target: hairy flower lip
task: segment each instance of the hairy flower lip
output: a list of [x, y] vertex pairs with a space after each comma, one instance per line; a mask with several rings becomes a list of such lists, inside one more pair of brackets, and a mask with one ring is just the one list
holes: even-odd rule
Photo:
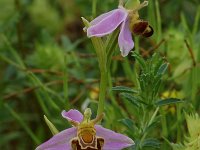
[[[121, 150], [127, 147], [129, 147], [135, 144], [133, 140], [126, 136], [115, 132], [111, 130], [104, 128], [100, 125], [95, 125], [94, 127], [96, 130], [96, 135], [97, 137], [101, 137], [103, 138], [105, 142], [103, 148], [103, 150]], [[76, 127], [72, 127], [70, 128], [65, 130], [55, 135], [50, 139], [36, 148], [36, 150], [72, 150], [71, 145], [71, 140], [76, 137], [77, 137], [77, 129]], [[71, 121], [79, 123], [84, 119], [80, 119], [84, 117], [83, 116], [78, 110], [72, 109], [68, 111], [62, 111], [62, 116], [71, 122]]]

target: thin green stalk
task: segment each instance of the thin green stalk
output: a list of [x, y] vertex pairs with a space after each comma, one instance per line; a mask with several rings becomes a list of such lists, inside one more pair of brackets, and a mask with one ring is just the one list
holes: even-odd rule
[[17, 65], [18, 63], [19, 67], [20, 65], [22, 69], [26, 69], [26, 67], [24, 63], [23, 64], [23, 60], [22, 60], [17, 52], [12, 46], [7, 37], [3, 34], [1, 34], [1, 36], [3, 40], [3, 41], [6, 45], [9, 51], [10, 51], [16, 62]]
[[[159, 107], [157, 107], [150, 119], [146, 127], [147, 127], [152, 124], [159, 110]], [[142, 147], [141, 144], [142, 144], [144, 140], [147, 135], [147, 132], [145, 132], [142, 137], [140, 141], [141, 141], [140, 144], [139, 148], [140, 147], [141, 148]]]
[[92, 17], [95, 18], [96, 16], [96, 12], [97, 4], [97, 0], [91, 0], [93, 1], [92, 4]]
[[[25, 71], [26, 71], [23, 66], [20, 65], [16, 63], [10, 59], [2, 55], [0, 55], [0, 59], [1, 59], [8, 63], [9, 64], [13, 65], [15, 67], [20, 70]], [[49, 114], [48, 111], [48, 110], [45, 105], [42, 99], [38, 97], [37, 99], [43, 111], [47, 114]], [[40, 85], [39, 87], [41, 87]]]
[[[106, 91], [108, 83], [108, 78], [107, 63], [107, 59], [106, 46], [104, 46], [104, 44], [101, 38], [93, 37], [92, 36], [91, 40], [96, 52], [98, 59], [99, 66], [100, 70], [100, 84], [99, 99], [98, 106], [97, 115], [101, 115], [103, 113], [104, 109], [105, 99], [106, 95]], [[86, 27], [89, 27], [90, 25], [88, 21], [84, 18], [82, 16], [82, 20]]]
[[68, 70], [67, 63], [68, 65], [67, 60], [67, 55], [64, 55], [64, 60], [63, 73], [64, 71], [63, 80], [63, 85], [64, 95], [65, 107], [67, 111], [70, 107], [70, 105], [68, 97]]
[[105, 104], [106, 91], [108, 83], [108, 74], [106, 70], [105, 72], [103, 71], [101, 72], [100, 87], [99, 99], [98, 106], [97, 115], [99, 115], [103, 113]]
[[153, 28], [156, 28], [156, 17], [154, 12], [155, 8], [154, 3], [156, 1], [149, 1], [149, 4], [147, 8], [148, 8], [148, 14], [147, 12], [148, 18], [148, 19]]
[[128, 78], [134, 83], [136, 83], [136, 79], [134, 75], [134, 72], [131, 67], [127, 58], [124, 58], [124, 62], [122, 63], [124, 71]]
[[106, 70], [107, 58], [105, 48], [103, 44], [103, 40], [102, 42], [101, 38], [92, 37], [91, 39], [94, 47], [95, 47], [96, 52], [97, 54], [99, 66], [101, 72], [107, 71]]
[[[103, 57], [101, 63], [99, 60], [100, 69], [101, 73], [100, 86], [100, 90], [99, 101], [97, 114], [100, 115], [102, 113], [103, 113], [104, 106], [106, 94], [106, 91], [109, 80], [108, 77], [108, 73], [109, 71], [112, 58], [112, 56], [114, 52], [116, 46], [118, 34], [119, 34], [119, 30], [116, 30], [109, 36], [106, 42], [104, 48], [103, 46], [103, 51], [100, 51], [99, 56]], [[112, 104], [116, 104], [115, 102]]]
[[164, 113], [164, 111], [161, 107], [160, 112], [162, 117], [161, 118], [162, 131], [162, 135], [167, 138], [168, 137], [168, 133], [167, 124], [166, 117]]
[[100, 84], [99, 99], [98, 106], [97, 115], [101, 115], [103, 113], [104, 109], [105, 99], [106, 95], [106, 91], [108, 83], [108, 78], [107, 65], [106, 67], [107, 61], [107, 57], [106, 53], [105, 48], [103, 45], [103, 41], [99, 38], [94, 37], [92, 38], [91, 39], [93, 44], [96, 50], [97, 55], [98, 59], [99, 66], [100, 70]]
[[18, 64], [7, 57], [6, 57], [1, 54], [0, 55], [0, 60], [2, 60], [11, 65], [12, 65], [18, 69], [23, 71], [26, 70], [22, 67], [20, 67], [22, 66]]
[[37, 99], [39, 104], [40, 104], [40, 106], [45, 114], [49, 116], [50, 116], [50, 113], [46, 105], [45, 104], [43, 99], [41, 95], [39, 94], [41, 93], [35, 92], [36, 94]]
[[105, 45], [106, 45], [105, 48], [106, 46], [107, 58], [107, 64], [109, 68], [111, 63], [111, 62], [114, 51], [116, 49], [117, 43], [119, 32], [118, 28], [117, 31], [116, 29], [113, 33], [109, 35], [107, 39]]
[[157, 25], [157, 34], [158, 32], [157, 37], [157, 42], [159, 42], [161, 38], [162, 31], [161, 24], [161, 17], [159, 8], [159, 4], [158, 0], [155, 1], [156, 11]]
[[157, 107], [150, 120], [149, 121], [148, 126], [153, 123], [154, 120], [159, 110], [159, 107]]
[[41, 93], [43, 93], [45, 97], [46, 98], [48, 103], [53, 107], [51, 108], [55, 108], [54, 109], [59, 111], [61, 109], [59, 107], [49, 95], [49, 94], [46, 89], [46, 87], [35, 75], [31, 72], [27, 72], [27, 75], [32, 82], [35, 86], [39, 85], [41, 87], [40, 91], [41, 89]]
[[36, 144], [39, 144], [40, 142], [38, 138], [36, 136], [30, 129], [28, 126], [16, 112], [7, 104], [5, 104], [5, 106], [7, 109], [11, 114], [19, 123], [29, 135]]
[[19, 13], [20, 17], [20, 19], [18, 19], [18, 22], [16, 24], [17, 35], [18, 41], [18, 49], [19, 49], [22, 56], [24, 57], [25, 54], [23, 50], [23, 33], [22, 31], [23, 27], [23, 23], [22, 25], [23, 21], [22, 21], [21, 17], [22, 19], [21, 14], [22, 16], [21, 9], [21, 3], [20, 2], [22, 1], [18, 0], [13, 1], [15, 2], [15, 4], [16, 12]]
[[182, 141], [181, 138], [181, 127], [180, 129], [181, 125], [181, 118], [182, 114], [181, 116], [181, 110], [180, 106], [177, 105], [177, 122], [178, 126], [177, 131], [177, 143]]
[[[134, 77], [136, 82], [135, 83], [136, 87], [137, 85], [140, 86], [140, 83], [138, 79], [140, 79], [138, 77], [139, 67], [139, 63], [136, 61], [135, 60], [133, 71], [133, 77]], [[134, 38], [135, 44], [135, 50], [138, 54], [139, 52], [139, 38], [137, 37]], [[142, 87], [137, 87], [140, 88]]]
[[[114, 104], [112, 105], [117, 105], [117, 103], [114, 96], [112, 91], [109, 92], [109, 96], [111, 100], [111, 102]], [[113, 86], [112, 81], [111, 72], [109, 72], [108, 75], [108, 84], [110, 90]]]
[[192, 32], [193, 38], [198, 31], [198, 29], [200, 22], [200, 4], [197, 9], [197, 13], [196, 14], [194, 23]]

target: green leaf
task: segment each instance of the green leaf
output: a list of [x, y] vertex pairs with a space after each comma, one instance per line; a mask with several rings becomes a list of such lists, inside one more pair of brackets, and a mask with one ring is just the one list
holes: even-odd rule
[[111, 34], [109, 35], [107, 39], [105, 44], [105, 48], [107, 53], [107, 62], [108, 60], [107, 64], [109, 68], [112, 58], [112, 57], [117, 45], [118, 45], [118, 41], [119, 29], [118, 29], [116, 30]]
[[115, 86], [117, 87], [112, 87], [112, 89], [110, 90], [114, 91], [128, 93], [138, 93], [138, 91], [132, 89], [132, 88], [121, 86]]
[[20, 115], [15, 112], [8, 104], [5, 104], [5, 106], [10, 113], [18, 122], [27, 133], [32, 139], [36, 144], [42, 143], [40, 141], [34, 133], [23, 119]]
[[143, 71], [145, 71], [147, 67], [144, 59], [138, 54], [134, 52], [132, 56], [134, 56], [136, 60], [137, 60], [141, 67], [142, 67]]
[[5, 145], [9, 143], [9, 142], [13, 140], [13, 141], [17, 139], [18, 138], [22, 137], [23, 135], [21, 132], [17, 131], [14, 132], [2, 134], [1, 132], [2, 139], [1, 137], [0, 143], [0, 147], [3, 145]]
[[180, 103], [184, 102], [185, 101], [175, 98], [168, 98], [166, 99], [160, 100], [156, 102], [155, 103], [156, 106], [162, 106], [171, 104]]
[[157, 75], [163, 75], [166, 71], [168, 67], [169, 63], [166, 63], [162, 64], [158, 70]]
[[157, 117], [156, 120], [149, 125], [145, 128], [144, 133], [148, 133], [149, 132], [153, 129], [155, 129], [158, 124], [158, 118], [160, 117]]
[[130, 94], [126, 93], [120, 93], [120, 97], [121, 96], [132, 103], [134, 105], [138, 107], [140, 107], [140, 104], [146, 104], [146, 103], [142, 101], [138, 98]]
[[58, 134], [56, 133], [60, 133], [59, 132], [55, 126], [54, 127], [53, 122], [52, 124], [44, 114], [44, 117], [45, 121], [53, 135]]
[[159, 80], [156, 82], [155, 83], [153, 86], [153, 96], [156, 96], [160, 88], [161, 82], [161, 80]]
[[87, 20], [83, 17], [81, 17], [81, 18], [83, 22], [86, 27], [89, 27], [90, 25], [89, 21]]
[[187, 148], [185, 146], [181, 144], [177, 144], [171, 143], [171, 145], [173, 149], [174, 150], [185, 150]]
[[163, 62], [163, 59], [158, 59], [155, 64], [154, 71], [155, 76], [156, 75], [159, 69]]
[[134, 123], [131, 119], [127, 118], [124, 119], [122, 119], [118, 121], [127, 127], [131, 130], [133, 130], [133, 127]]
[[147, 139], [143, 142], [142, 147], [150, 147], [158, 149], [160, 148], [160, 142], [156, 139], [152, 138], [148, 138], [150, 139]]

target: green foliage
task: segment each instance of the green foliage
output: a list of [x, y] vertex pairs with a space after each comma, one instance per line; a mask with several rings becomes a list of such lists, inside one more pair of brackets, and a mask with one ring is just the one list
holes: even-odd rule
[[188, 127], [189, 136], [186, 137], [184, 142], [181, 142], [185, 144], [171, 144], [173, 148], [173, 150], [181, 150], [179, 149], [186, 150], [195, 150], [199, 149], [200, 138], [199, 134], [200, 136], [200, 119], [198, 114], [190, 115], [186, 114], [187, 127]]
[[27, 62], [31, 67], [45, 69], [49, 69], [53, 71], [54, 70], [61, 70], [64, 65], [64, 52], [61, 48], [54, 44], [49, 43], [47, 44], [36, 44], [36, 47], [34, 53], [28, 57], [27, 58]]
[[131, 93], [137, 93], [139, 92], [135, 90], [127, 87], [121, 86], [115, 86], [117, 87], [112, 87], [112, 89], [110, 90], [118, 92]]
[[[8, 150], [13, 149], [19, 150], [34, 149], [39, 144], [50, 138], [52, 134], [45, 123], [43, 115], [49, 116], [47, 122], [54, 134], [71, 126], [61, 117], [60, 112], [64, 109], [75, 108], [81, 110], [89, 106], [96, 113], [99, 93], [99, 74], [97, 57], [94, 53], [97, 47], [103, 48], [98, 53], [106, 52], [104, 56], [99, 60], [104, 68], [112, 68], [108, 71], [109, 83], [105, 100], [105, 116], [101, 125], [127, 135], [135, 141], [136, 145], [129, 149], [140, 150], [153, 150], [157, 149], [168, 150], [173, 147], [174, 150], [198, 150], [200, 123], [199, 119], [200, 105], [200, 69], [199, 65], [200, 61], [200, 4], [198, 0], [185, 0], [173, 1], [159, 0], [149, 1], [149, 5], [144, 10], [140, 11], [141, 19], [148, 20], [154, 31], [154, 35], [150, 38], [145, 38], [133, 35], [135, 44], [133, 56], [123, 58], [118, 55], [117, 44], [119, 29], [107, 37], [103, 37], [101, 41], [97, 39], [93, 40], [94, 48], [83, 31], [83, 24], [81, 20], [82, 15], [90, 21], [93, 14], [99, 15], [117, 7], [119, 1], [109, 0], [96, 0], [97, 8], [93, 7], [96, 1], [70, 0], [0, 0], [0, 7], [0, 74], [1, 80], [0, 91], [0, 149]], [[127, 7], [133, 9], [139, 0], [129, 0]], [[196, 115], [183, 115], [192, 113]]]
[[166, 71], [168, 66], [168, 63], [164, 63], [162, 58], [161, 58], [156, 54], [155, 53], [152, 57], [145, 61], [141, 56], [136, 53], [133, 54], [133, 55], [138, 62], [141, 68], [141, 73], [139, 76], [138, 81], [139, 79], [140, 93], [141, 91], [140, 96], [142, 100], [151, 105], [152, 104], [153, 104], [157, 97], [161, 83], [161, 80], [163, 75]]
[[169, 98], [167, 99], [159, 100], [155, 102], [155, 105], [160, 106], [162, 106], [172, 104], [183, 102], [182, 100], [175, 98]]
[[52, 133], [54, 135], [60, 132], [56, 129], [56, 128], [48, 119], [44, 114], [44, 119], [45, 121]]
[[59, 31], [60, 27], [61, 27], [61, 23], [62, 23], [59, 17], [59, 12], [53, 7], [51, 5], [48, 0], [33, 0], [33, 2], [28, 9], [29, 12], [33, 22], [34, 23], [40, 27], [44, 27], [51, 32]]

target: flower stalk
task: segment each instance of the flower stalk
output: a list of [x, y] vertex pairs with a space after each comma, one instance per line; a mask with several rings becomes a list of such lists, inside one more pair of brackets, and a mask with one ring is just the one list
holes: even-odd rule
[[92, 5], [92, 16], [95, 17], [96, 15], [96, 10], [97, 4], [97, 0], [93, 0]]
[[103, 43], [101, 39], [96, 37], [92, 37], [91, 39], [96, 51], [98, 59], [99, 66], [100, 72], [100, 87], [99, 98], [97, 114], [98, 115], [102, 114], [104, 110], [105, 99], [106, 95], [106, 91], [108, 83], [108, 75], [107, 60], [107, 56], [105, 48], [105, 46], [103, 46]]
[[[106, 48], [107, 49], [109, 49], [109, 51], [113, 51], [108, 48], [109, 43], [107, 42], [105, 43], [107, 43], [104, 47], [104, 44], [101, 38], [99, 37], [91, 37], [91, 40], [96, 52], [98, 60], [100, 72], [100, 87], [99, 98], [97, 114], [98, 115], [102, 114], [104, 110], [105, 101], [107, 85], [108, 85], [108, 70], [109, 66], [107, 64], [108, 59], [107, 54]], [[87, 28], [91, 25], [90, 24], [86, 19], [82, 17], [83, 23], [84, 23], [86, 28]], [[114, 39], [111, 39], [107, 41], [113, 40]], [[116, 45], [116, 43], [112, 43], [115, 45]], [[110, 59], [111, 55], [109, 58]]]
[[103, 113], [104, 109], [105, 102], [106, 92], [107, 87], [108, 83], [108, 74], [106, 70], [105, 71], [101, 71], [100, 86], [99, 100], [98, 105], [97, 115], [101, 115], [99, 114]]

